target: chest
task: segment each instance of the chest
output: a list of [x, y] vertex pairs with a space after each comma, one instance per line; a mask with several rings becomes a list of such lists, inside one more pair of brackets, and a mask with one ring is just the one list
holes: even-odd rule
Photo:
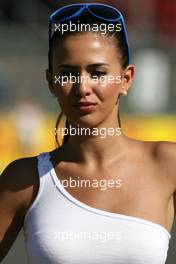
[[60, 167], [56, 168], [57, 175], [67, 192], [80, 201], [92, 207], [102, 210], [115, 213], [129, 215], [150, 220], [169, 228], [172, 224], [173, 210], [171, 202], [169, 199], [169, 192], [167, 188], [168, 183], [165, 177], [162, 173], [159, 175], [157, 170], [153, 167], [148, 166], [144, 171], [144, 166], [133, 164], [128, 166], [121, 167], [113, 166], [108, 168], [104, 168], [100, 170], [92, 171], [88, 168], [74, 168], [70, 167], [64, 168]]
[[[114, 222], [105, 224], [104, 222], [100, 220], [96, 222], [94, 217], [94, 225], [88, 225], [89, 218], [84, 218], [81, 225], [79, 224], [79, 229], [77, 229], [77, 225], [71, 225], [71, 219], [65, 219], [64, 222], [65, 230], [63, 227], [62, 216], [58, 221], [56, 227], [54, 224], [51, 230], [46, 229], [42, 230], [36, 234], [29, 233], [26, 237], [26, 244], [29, 260], [30, 258], [31, 263], [56, 263], [79, 264], [83, 263], [88, 264], [92, 263], [96, 264], [101, 263], [105, 264], [107, 263], [111, 264], [115, 263], [124, 264], [128, 263], [135, 264], [140, 263], [149, 264], [164, 264], [166, 260], [168, 248], [168, 240], [165, 233], [152, 227], [141, 224], [135, 225], [135, 223], [130, 222], [125, 225], [119, 221]], [[68, 227], [65, 226], [68, 221], [69, 223]], [[152, 243], [148, 243], [151, 239], [152, 236]], [[59, 224], [61, 228], [57, 228]]]

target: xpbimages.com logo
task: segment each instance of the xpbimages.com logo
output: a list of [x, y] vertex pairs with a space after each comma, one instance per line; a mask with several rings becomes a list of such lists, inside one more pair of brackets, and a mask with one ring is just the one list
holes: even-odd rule
[[89, 32], [91, 31], [96, 32], [100, 32], [100, 34], [104, 35], [108, 33], [109, 32], [119, 32], [122, 30], [122, 26], [121, 23], [115, 24], [111, 24], [101, 23], [99, 24], [95, 23], [90, 25], [90, 24], [79, 23], [79, 21], [76, 23], [71, 22], [73, 21], [68, 21], [70, 22], [64, 24], [55, 23], [54, 26], [54, 32], [59, 31], [62, 35], [67, 32]]
[[61, 136], [63, 138], [68, 135], [74, 136], [78, 135], [79, 136], [96, 136], [102, 138], [102, 139], [108, 136], [119, 136], [122, 134], [121, 129], [120, 127], [112, 128], [97, 128], [95, 127], [91, 128], [79, 127], [79, 124], [78, 127], [74, 127], [70, 125], [69, 125], [68, 129], [67, 127], [55, 129], [55, 135], [57, 134]]
[[63, 86], [66, 84], [73, 84], [77, 83], [78, 84], [82, 83], [87, 84], [85, 83], [96, 85], [96, 84], [100, 84], [101, 86], [105, 86], [108, 84], [116, 83], [117, 84], [121, 83], [122, 79], [122, 76], [120, 75], [115, 76], [111, 75], [92, 76], [92, 78], [91, 78], [88, 76], [80, 76], [80, 74], [74, 75], [72, 73], [68, 73], [68, 75], [55, 75], [54, 78], [54, 83]]

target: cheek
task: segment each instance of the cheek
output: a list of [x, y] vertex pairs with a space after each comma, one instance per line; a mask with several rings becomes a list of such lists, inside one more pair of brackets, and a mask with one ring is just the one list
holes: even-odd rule
[[101, 86], [99, 90], [98, 88], [95, 92], [100, 99], [101, 101], [106, 102], [116, 102], [120, 88], [120, 85], [118, 84], [113, 83], [109, 83], [104, 86]]

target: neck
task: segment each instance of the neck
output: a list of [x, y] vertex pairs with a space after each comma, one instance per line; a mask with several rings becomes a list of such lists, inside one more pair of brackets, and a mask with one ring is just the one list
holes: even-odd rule
[[72, 125], [75, 129], [78, 129], [76, 135], [70, 135], [68, 140], [65, 144], [64, 148], [67, 153], [71, 153], [68, 155], [73, 155], [74, 158], [77, 157], [79, 161], [80, 161], [86, 164], [95, 164], [99, 165], [107, 163], [107, 161], [113, 160], [122, 154], [126, 145], [127, 137], [123, 133], [119, 126], [119, 122], [116, 114], [115, 117], [105, 121], [101, 124], [100, 124], [93, 128], [83, 128], [79, 127], [79, 129]]

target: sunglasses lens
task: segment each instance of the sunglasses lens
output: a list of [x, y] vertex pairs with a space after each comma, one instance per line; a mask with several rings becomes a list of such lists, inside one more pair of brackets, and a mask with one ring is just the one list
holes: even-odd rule
[[120, 16], [120, 15], [117, 11], [112, 8], [104, 6], [96, 5], [90, 5], [89, 8], [90, 11], [96, 15], [102, 18], [102, 19], [104, 18], [105, 19], [114, 20], [119, 18]]
[[64, 19], [73, 15], [81, 9], [81, 6], [72, 6], [64, 8], [54, 15], [52, 19], [53, 19], [53, 22], [56, 22], [60, 20]]

